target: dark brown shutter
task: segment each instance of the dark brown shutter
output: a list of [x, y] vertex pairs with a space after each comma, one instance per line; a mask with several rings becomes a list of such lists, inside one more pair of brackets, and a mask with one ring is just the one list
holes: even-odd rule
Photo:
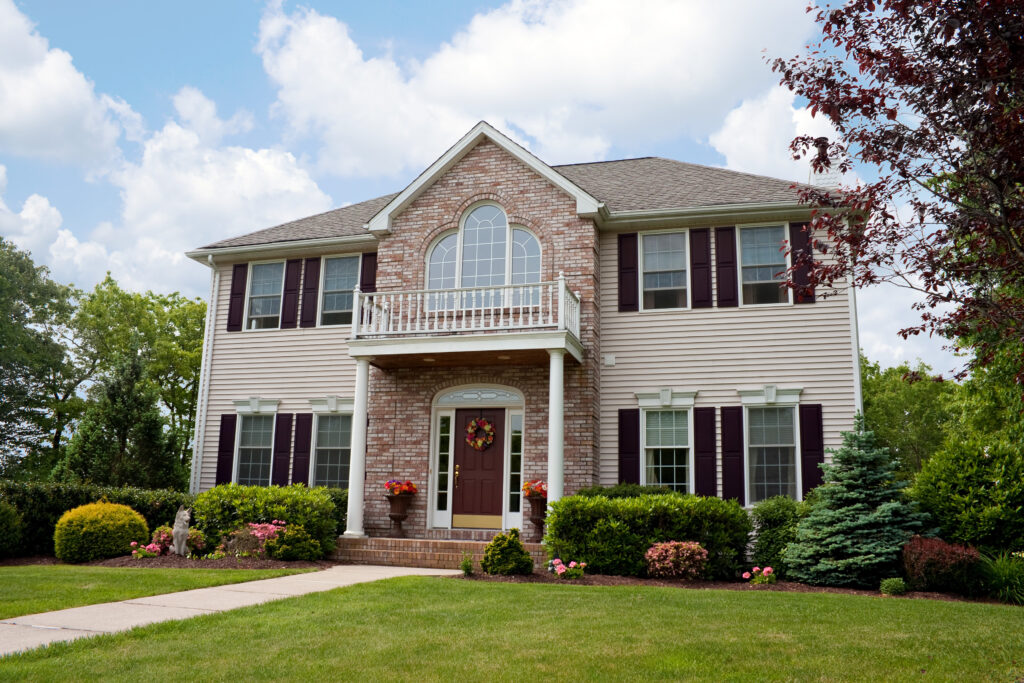
[[619, 483], [633, 483], [638, 484], [640, 480], [640, 409], [619, 409]]
[[300, 483], [308, 484], [313, 418], [311, 413], [295, 414], [295, 436], [294, 453], [292, 467], [292, 484]]
[[[791, 276], [794, 286], [794, 301], [798, 304], [807, 304], [816, 302], [814, 289], [809, 287], [810, 275], [810, 264], [798, 266]], [[791, 249], [793, 253], [792, 260], [795, 264], [799, 253], [812, 256], [810, 233], [804, 230], [809, 227], [809, 223], [792, 223], [789, 227]]]
[[638, 280], [638, 235], [634, 233], [618, 234], [618, 311], [623, 312], [639, 311]]
[[745, 474], [743, 464], [743, 445], [744, 441], [743, 424], [743, 406], [734, 406], [720, 408], [721, 420], [722, 462], [723, 478], [723, 499], [737, 499], [741, 505], [745, 505]]
[[289, 413], [280, 413], [276, 415], [273, 453], [271, 485], [287, 486], [288, 480], [291, 449], [292, 426], [293, 416]]
[[692, 297], [691, 308], [705, 308], [713, 306], [710, 240], [710, 229], [705, 228], [689, 230]]
[[819, 466], [824, 460], [822, 405], [818, 404], [799, 405], [799, 422], [801, 454], [802, 493], [806, 494], [809, 490], [822, 483], [822, 473]]
[[286, 262], [280, 325], [281, 329], [296, 328], [298, 317], [299, 290], [302, 259], [295, 259]]
[[716, 283], [717, 303], [718, 307], [738, 307], [738, 279], [735, 231], [735, 227], [720, 227], [715, 229], [716, 269]]
[[234, 448], [236, 435], [237, 415], [233, 413], [221, 414], [215, 482], [218, 485], [232, 482], [234, 458]]
[[362, 253], [360, 272], [360, 292], [376, 292], [377, 257], [377, 253]]
[[320, 266], [321, 262], [320, 258], [306, 258], [305, 263], [305, 271], [303, 281], [302, 293], [300, 327], [305, 328], [317, 326], [319, 284]]
[[715, 411], [713, 407], [694, 408], [694, 442], [695, 464], [695, 494], [703, 496], [717, 496]]
[[243, 319], [245, 300], [248, 269], [247, 262], [233, 265], [229, 304], [229, 308], [226, 331], [241, 331], [243, 327]]

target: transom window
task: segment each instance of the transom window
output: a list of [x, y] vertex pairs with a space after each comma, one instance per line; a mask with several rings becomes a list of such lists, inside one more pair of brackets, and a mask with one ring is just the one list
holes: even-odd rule
[[784, 226], [774, 226], [741, 228], [739, 232], [743, 305], [789, 303], [789, 290], [782, 285], [786, 281], [787, 258], [782, 250], [784, 238]]
[[797, 486], [796, 470], [795, 411], [794, 407], [750, 407], [747, 412], [748, 436], [749, 500], [752, 504], [773, 496], [782, 495], [796, 498]]
[[310, 485], [344, 488], [348, 488], [350, 460], [351, 428], [352, 415], [337, 415], [321, 414], [316, 417], [317, 424], [313, 468]]
[[471, 210], [465, 217], [461, 231], [446, 234], [434, 244], [427, 258], [427, 289], [446, 289], [502, 286], [508, 284], [531, 284], [541, 281], [541, 249], [537, 238], [525, 229], [509, 225], [505, 212], [498, 205], [484, 204]]
[[686, 241], [687, 233], [683, 232], [646, 234], [642, 235], [642, 284], [644, 309], [683, 308], [687, 307], [687, 256]]
[[689, 492], [689, 449], [688, 410], [648, 410], [643, 413], [645, 418], [644, 439], [644, 484], [665, 486], [683, 492]]
[[247, 329], [272, 329], [280, 327], [280, 314], [283, 289], [284, 261], [280, 262], [252, 264], [251, 268], [248, 299]]
[[323, 287], [321, 313], [321, 325], [351, 324], [352, 319], [353, 297], [353, 291], [358, 282], [359, 274], [359, 256], [349, 256], [347, 257], [325, 258], [323, 264]]
[[237, 471], [236, 482], [240, 485], [270, 486], [274, 419], [273, 415], [240, 415], [239, 442], [237, 456]]

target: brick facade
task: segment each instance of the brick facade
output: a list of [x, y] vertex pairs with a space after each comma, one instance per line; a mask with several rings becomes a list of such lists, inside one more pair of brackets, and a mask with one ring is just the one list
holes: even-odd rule
[[[421, 194], [395, 221], [390, 234], [381, 240], [378, 250], [377, 291], [423, 289], [427, 251], [439, 235], [456, 228], [469, 207], [481, 201], [493, 201], [503, 207], [511, 223], [525, 226], [539, 238], [542, 252], [541, 280], [553, 280], [562, 272], [581, 300], [581, 333], [585, 359], [580, 365], [567, 355], [565, 365], [565, 494], [598, 481], [599, 375], [596, 364], [599, 357], [598, 238], [594, 222], [577, 216], [575, 200], [555, 187], [492, 142], [484, 140]], [[401, 368], [388, 370], [372, 368], [369, 387], [369, 422], [367, 439], [364, 528], [369, 535], [387, 534], [390, 524], [381, 484], [389, 478], [413, 479], [426, 491], [429, 487], [429, 440], [432, 402], [437, 393], [447, 388], [469, 384], [507, 385], [521, 391], [525, 398], [524, 449], [524, 479], [547, 478], [548, 365], [528, 367]], [[411, 537], [425, 536], [427, 495], [416, 496], [408, 519], [403, 525]], [[530, 539], [534, 531], [523, 529]]]

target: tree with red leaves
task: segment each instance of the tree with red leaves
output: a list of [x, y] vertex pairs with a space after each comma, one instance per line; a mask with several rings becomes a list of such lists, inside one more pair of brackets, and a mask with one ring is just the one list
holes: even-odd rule
[[826, 232], [830, 239], [815, 243], [816, 253], [832, 252], [832, 259], [794, 253], [794, 268], [811, 265], [810, 284], [828, 287], [849, 281], [859, 287], [887, 281], [922, 292], [920, 323], [901, 331], [904, 337], [921, 333], [939, 334], [974, 352], [970, 366], [984, 365], [997, 356], [1014, 358], [1017, 385], [1024, 384], [1024, 2], [1017, 0], [852, 0], [839, 7], [810, 7], [823, 33], [819, 41], [808, 46], [805, 55], [770, 62], [783, 84], [809, 101], [810, 109], [829, 118], [839, 139], [799, 137], [790, 145], [796, 159], [809, 154], [816, 172], [836, 166], [845, 173], [856, 163], [873, 172], [869, 182], [836, 190], [802, 188], [801, 198], [817, 207], [812, 228]]

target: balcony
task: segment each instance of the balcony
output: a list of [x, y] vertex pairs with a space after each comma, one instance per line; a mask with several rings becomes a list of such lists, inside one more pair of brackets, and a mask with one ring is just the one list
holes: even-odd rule
[[561, 348], [580, 361], [582, 357], [580, 338], [580, 297], [569, 289], [561, 274], [557, 280], [523, 285], [363, 293], [356, 290], [354, 297], [352, 331], [349, 345], [351, 356], [373, 356], [378, 364], [396, 364], [384, 361], [385, 356], [405, 356], [401, 364], [415, 356], [428, 356], [431, 363], [438, 354], [485, 353], [482, 363], [494, 361], [493, 352], [517, 353], [527, 363], [532, 352]]

